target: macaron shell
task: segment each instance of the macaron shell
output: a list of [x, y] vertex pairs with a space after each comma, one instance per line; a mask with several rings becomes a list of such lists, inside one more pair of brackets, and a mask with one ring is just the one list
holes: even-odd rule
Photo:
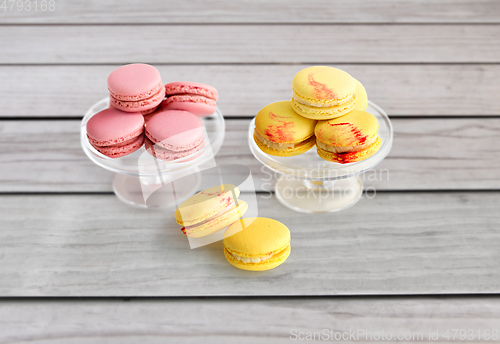
[[294, 111], [300, 115], [306, 118], [317, 120], [326, 120], [343, 116], [350, 112], [355, 108], [357, 103], [357, 98], [355, 93], [351, 99], [344, 103], [340, 105], [328, 107], [317, 107], [309, 106], [302, 104], [298, 102], [294, 99], [292, 99], [291, 103]]
[[87, 134], [91, 143], [98, 146], [106, 146], [118, 144], [129, 140], [142, 134], [144, 126], [144, 118], [139, 112], [129, 113], [123, 112], [115, 108], [111, 107], [96, 114], [89, 119], [86, 125]]
[[292, 87], [295, 96], [306, 102], [315, 103], [319, 105], [332, 103], [334, 105], [344, 102], [352, 96], [356, 87], [355, 79], [346, 72], [336, 68], [325, 66], [312, 66], [304, 69], [298, 72], [293, 78]]
[[357, 104], [353, 110], [366, 111], [368, 104], [368, 100], [367, 93], [363, 85], [357, 79], [356, 81], [356, 88], [355, 93], [357, 100]]
[[237, 268], [250, 271], [264, 271], [268, 270], [273, 269], [285, 262], [289, 256], [291, 252], [291, 247], [288, 245], [286, 249], [283, 250], [278, 254], [267, 260], [257, 263], [245, 263], [237, 259], [233, 256], [224, 248], [224, 254], [226, 259], [229, 263]]
[[141, 128], [136, 131], [129, 134], [125, 136], [123, 136], [117, 139], [102, 141], [97, 140], [91, 137], [87, 134], [88, 139], [91, 145], [93, 146], [102, 147], [113, 146], [117, 146], [130, 143], [134, 140], [136, 139], [143, 134], [144, 130]]
[[238, 199], [238, 206], [231, 210], [227, 213], [213, 219], [198, 226], [187, 228], [185, 228], [185, 233], [188, 237], [197, 238], [207, 236], [227, 227], [233, 223], [237, 221], [245, 214], [248, 209], [248, 204], [244, 201]]
[[375, 136], [378, 132], [379, 125], [376, 117], [366, 112], [357, 110], [351, 112], [344, 116], [326, 121], [321, 121], [317, 123], [315, 130], [316, 137], [322, 142], [330, 145], [339, 146], [353, 146], [363, 144]]
[[199, 118], [191, 113], [185, 111], [173, 110], [162, 110], [151, 117], [148, 121], [145, 128], [146, 136], [154, 143], [162, 147], [172, 151], [182, 151], [194, 148], [204, 135], [203, 124]]
[[127, 112], [147, 112], [159, 106], [165, 97], [165, 91], [163, 87], [160, 87], [157, 93], [153, 94], [151, 97], [139, 100], [133, 101], [128, 101], [120, 100], [111, 96], [110, 99], [110, 105], [122, 111]]
[[218, 100], [218, 94], [217, 90], [213, 87], [209, 85], [200, 83], [192, 82], [181, 81], [177, 82], [173, 82], [165, 84], [166, 96], [181, 94], [187, 94], [198, 95], [206, 97], [214, 100]]
[[216, 104], [215, 100], [207, 98], [201, 96], [183, 95], [176, 95], [167, 98], [164, 102], [163, 109], [168, 110], [181, 110], [189, 112], [199, 117], [203, 117], [211, 115], [216, 111]]
[[280, 150], [274, 149], [266, 145], [259, 141], [257, 137], [254, 134], [254, 140], [257, 145], [264, 153], [275, 156], [287, 157], [296, 156], [302, 154], [306, 152], [315, 146], [316, 142], [316, 137], [312, 136], [308, 139], [302, 142], [295, 144], [293, 148], [289, 148]]
[[91, 143], [94, 148], [102, 154], [111, 158], [117, 158], [125, 156], [134, 152], [141, 148], [144, 142], [144, 133], [131, 141], [130, 143], [122, 145], [108, 146], [96, 146]]
[[273, 252], [278, 252], [284, 249], [290, 242], [290, 230], [283, 224], [276, 220], [268, 218], [256, 217], [258, 218], [246, 218], [232, 224], [226, 231], [223, 242], [225, 249], [242, 257], [251, 257], [264, 256]]
[[199, 141], [194, 143], [191, 148], [181, 151], [174, 151], [166, 149], [157, 144], [153, 143], [148, 137], [145, 137], [145, 147], [148, 152], [154, 157], [167, 162], [174, 161], [193, 155], [192, 157], [182, 161], [190, 161], [198, 157], [202, 153], [194, 154], [204, 148], [205, 144], [203, 136]]
[[141, 111], [141, 113], [145, 118], [146, 119], [146, 116], [150, 115], [156, 111], [156, 109], [157, 111], [160, 105], [159, 105], [155, 107], [144, 111]]
[[313, 135], [316, 121], [301, 116], [295, 112], [291, 105], [291, 101], [281, 101], [267, 105], [259, 111], [255, 119], [255, 126], [257, 131], [264, 137], [274, 142], [281, 143], [294, 143], [303, 141]]
[[349, 153], [341, 153], [339, 154], [330, 152], [317, 147], [317, 152], [319, 156], [323, 159], [327, 161], [335, 162], [343, 164], [355, 162], [359, 161], [364, 160], [372, 156], [380, 149], [381, 145], [381, 140], [379, 136], [375, 142], [375, 143], [363, 150], [355, 152]]
[[136, 101], [149, 98], [156, 94], [160, 93], [165, 94], [164, 88], [162, 84], [161, 76], [158, 70], [151, 65], [137, 63], [139, 64], [131, 64], [122, 66], [114, 70], [108, 77], [107, 81], [108, 85], [108, 89], [113, 98], [124, 101]]
[[238, 198], [240, 194], [240, 190], [235, 186], [231, 184], [222, 184], [202, 191], [194, 195], [182, 203], [177, 209], [175, 213], [175, 218], [178, 223], [183, 226], [191, 226], [204, 221], [220, 212], [223, 208], [231, 206], [234, 204], [234, 200]]

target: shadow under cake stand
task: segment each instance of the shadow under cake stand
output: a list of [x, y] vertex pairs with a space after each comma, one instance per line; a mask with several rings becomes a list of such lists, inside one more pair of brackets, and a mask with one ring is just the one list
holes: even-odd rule
[[[197, 192], [201, 183], [200, 174], [198, 173], [200, 165], [211, 167], [215, 164], [214, 157], [222, 145], [225, 133], [225, 121], [218, 107], [213, 115], [201, 118], [205, 129], [205, 148], [189, 156], [169, 162], [154, 158], [143, 147], [129, 155], [115, 159], [107, 157], [99, 152], [90, 144], [87, 136], [86, 125], [89, 119], [97, 113], [109, 107], [109, 98], [105, 98], [93, 105], [86, 113], [81, 123], [81, 145], [87, 156], [96, 164], [116, 174], [113, 183], [113, 191], [120, 200], [129, 205], [141, 208], [160, 208], [176, 206]], [[170, 182], [183, 176], [182, 183], [170, 183]], [[150, 190], [155, 190], [149, 196]]]
[[315, 147], [303, 154], [292, 157], [282, 157], [274, 156], [264, 153], [257, 145], [254, 140], [255, 118], [250, 124], [248, 132], [248, 139], [250, 148], [254, 156], [265, 166], [279, 174], [275, 187], [275, 193], [277, 198], [282, 204], [295, 211], [306, 213], [328, 213], [348, 208], [360, 200], [363, 192], [363, 185], [359, 175], [373, 168], [385, 158], [391, 149], [393, 140], [393, 130], [390, 120], [385, 112], [370, 100], [366, 111], [372, 114], [379, 120], [379, 135], [382, 141], [380, 149], [372, 156], [364, 160], [347, 164], [343, 164], [325, 161], [319, 157]]

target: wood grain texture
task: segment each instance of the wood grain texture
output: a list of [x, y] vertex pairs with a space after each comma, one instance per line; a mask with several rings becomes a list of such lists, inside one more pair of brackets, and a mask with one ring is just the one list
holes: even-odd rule
[[[0, 301], [0, 343], [138, 343], [199, 343], [202, 337], [204, 343], [291, 343], [290, 336], [302, 332], [320, 332], [327, 328], [328, 337], [363, 330], [380, 335], [383, 331], [397, 339], [399, 333], [421, 335], [419, 343], [443, 343], [456, 342], [443, 337], [447, 329], [472, 329], [483, 335], [488, 330], [497, 329], [500, 318], [500, 299], [495, 297], [475, 298], [471, 297], [367, 298], [336, 297], [312, 299], [302, 298], [258, 299], [207, 299], [133, 300], [126, 302], [119, 300], [71, 300], [58, 301], [32, 300]], [[429, 330], [439, 333], [439, 340], [433, 340], [429, 338]], [[359, 342], [368, 342], [360, 331]], [[490, 339], [487, 343], [499, 343]], [[416, 338], [407, 342], [417, 342]]]
[[79, 0], [70, 2], [55, 1], [55, 11], [40, 11], [42, 10], [0, 12], [0, 23], [35, 23], [40, 24], [67, 23], [71, 24], [94, 23], [119, 23], [144, 24], [161, 23], [165, 24], [180, 23], [320, 23], [500, 23], [500, 8], [498, 2], [491, 0], [476, 1], [472, 0], [461, 1], [443, 0], [436, 1], [428, 0], [407, 0], [403, 1], [389, 0], [364, 1], [360, 0], [351, 1], [347, 0], [339, 1], [316, 0], [305, 2], [297, 0], [257, 1], [246, 0], [235, 2], [228, 6], [227, 1], [219, 0], [209, 2], [201, 1], [188, 1], [184, 2], [162, 1], [139, 3], [132, 1], [120, 1], [92, 2]]
[[[134, 209], [119, 202], [115, 195], [17, 195], [1, 196], [2, 221], [0, 225], [0, 296], [188, 296], [267, 295], [331, 295], [498, 293], [500, 282], [499, 258], [500, 235], [498, 231], [500, 192], [444, 193], [378, 193], [375, 198], [364, 198], [354, 207], [339, 213], [320, 216], [308, 216], [285, 209], [274, 197], [258, 196], [258, 216], [271, 217], [284, 222], [290, 229], [292, 237], [292, 254], [284, 264], [276, 269], [260, 273], [252, 273], [234, 268], [225, 261], [221, 241], [191, 251], [184, 235], [174, 220], [172, 211], [150, 211]], [[244, 192], [240, 199], [251, 198]]]
[[[228, 2], [223, 0], [178, 2], [86, 1], [56, 2], [55, 12], [0, 11], [0, 117], [80, 117], [92, 102], [105, 96], [105, 78], [116, 65], [138, 61], [158, 64], [166, 80], [189, 79], [215, 84], [221, 93], [220, 106], [228, 116], [253, 116], [262, 105], [289, 97], [291, 76], [305, 65], [337, 63], [365, 83], [371, 99], [396, 116], [499, 116], [500, 108], [495, 102], [499, 93], [500, 25], [449, 25], [445, 23], [500, 24], [500, 2], [493, 0], [389, 0], [361, 1], [293, 0]], [[499, 192], [380, 193], [339, 214], [311, 217], [289, 211], [263, 193], [258, 197], [261, 216], [277, 217], [291, 227], [294, 251], [284, 266], [264, 274], [248, 274], [230, 267], [223, 259], [220, 242], [191, 252], [168, 211], [142, 211], [125, 207], [112, 195], [0, 195], [0, 296], [92, 296], [307, 295], [459, 293], [498, 293]], [[197, 342], [220, 343], [288, 342], [291, 329], [318, 331], [326, 327], [341, 331], [353, 328], [390, 332], [439, 330], [441, 335], [449, 328], [493, 329], [499, 325], [499, 298], [322, 298], [180, 299], [122, 302], [118, 300], [80, 301], [0, 300], [0, 343], [132, 343]], [[394, 150], [378, 169], [390, 171], [390, 179], [365, 180], [365, 184], [382, 190], [499, 189], [499, 151], [495, 148], [500, 126], [499, 119], [399, 120], [394, 121], [396, 132]], [[0, 121], [0, 192], [68, 192], [111, 191], [111, 174], [89, 162], [78, 145], [78, 121], [13, 121]], [[271, 188], [262, 180], [266, 175], [248, 151], [245, 132], [249, 121], [228, 121], [227, 138], [218, 158], [218, 163], [242, 163], [252, 168], [258, 190]]]
[[[406, 116], [465, 116], [486, 115], [499, 116], [500, 112], [497, 97], [500, 92], [500, 65], [338, 65], [363, 83], [371, 99], [391, 115]], [[106, 78], [118, 65], [107, 66], [0, 66], [0, 93], [3, 97], [0, 117], [55, 117], [59, 116], [72, 117], [81, 117], [93, 103], [107, 96]], [[226, 116], [247, 116], [252, 117], [265, 105], [272, 102], [291, 98], [291, 83], [294, 75], [306, 65], [157, 65], [165, 83], [178, 80], [194, 80], [216, 86], [219, 92], [218, 106]], [[27, 89], [32, 91], [27, 97]], [[471, 92], [471, 84], [475, 85]]]
[[0, 32], [0, 64], [79, 64], [128, 63], [135, 61], [147, 63], [182, 63], [186, 64], [207, 63], [307, 63], [314, 64], [343, 63], [500, 63], [500, 26], [496, 25], [283, 25], [208, 25], [201, 28], [197, 25], [180, 25], [168, 26], [150, 25], [46, 26], [17, 26], [3, 26]]
[[[363, 174], [364, 186], [384, 190], [500, 189], [499, 173], [500, 169], [500, 150], [496, 148], [497, 137], [500, 130], [500, 119], [393, 119], [395, 136], [392, 150], [387, 158], [372, 171]], [[111, 191], [111, 181], [113, 174], [93, 164], [85, 155], [80, 145], [79, 136], [79, 120], [57, 121], [33, 121], [0, 121], [0, 192], [74, 192]], [[252, 155], [248, 146], [247, 133], [250, 120], [227, 120], [226, 139], [216, 158], [218, 164], [240, 164], [250, 167], [258, 190], [272, 190], [275, 181], [269, 179], [273, 174], [263, 167]]]

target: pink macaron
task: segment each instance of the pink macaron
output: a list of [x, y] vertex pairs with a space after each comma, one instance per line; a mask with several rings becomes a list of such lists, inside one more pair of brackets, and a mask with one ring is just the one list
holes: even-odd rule
[[167, 161], [173, 161], [193, 154], [205, 146], [203, 125], [200, 119], [196, 116], [189, 112], [177, 110], [166, 110], [155, 114], [149, 120], [146, 124], [145, 135], [145, 146], [147, 151], [156, 158]]
[[190, 112], [200, 117], [208, 116], [214, 113], [216, 109], [216, 102], [218, 98], [218, 92], [214, 87], [200, 83], [190, 82], [173, 82], [165, 85], [165, 93], [167, 97], [162, 104], [162, 109], [173, 110], [182, 110]]
[[88, 120], [86, 127], [87, 131], [87, 136], [91, 145], [102, 154], [112, 158], [118, 158], [129, 154], [139, 149], [144, 144], [144, 118], [142, 114], [138, 112], [124, 112], [112, 107], [111, 107], [96, 114]]
[[153, 66], [145, 64], [130, 64], [119, 67], [112, 72], [107, 79], [108, 89], [110, 93], [110, 104], [120, 110], [127, 112], [141, 112], [144, 114], [152, 113], [165, 98], [165, 89], [163, 85], [159, 71]]

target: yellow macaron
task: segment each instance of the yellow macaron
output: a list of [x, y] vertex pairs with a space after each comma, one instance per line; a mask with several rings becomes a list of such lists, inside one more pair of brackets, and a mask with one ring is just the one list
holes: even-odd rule
[[314, 129], [317, 121], [299, 116], [293, 109], [290, 101], [281, 101], [267, 105], [259, 111], [255, 119], [254, 140], [261, 150], [270, 155], [287, 157], [302, 154], [315, 146]]
[[293, 109], [300, 115], [310, 119], [323, 120], [334, 118], [344, 115], [353, 110], [357, 104], [357, 98], [355, 93], [356, 87], [356, 80], [346, 72], [336, 68], [325, 66], [314, 66], [303, 69], [294, 76], [292, 83], [293, 96], [292, 103]]
[[324, 160], [342, 163], [349, 163], [363, 160], [371, 156], [377, 152], [381, 145], [381, 140], [378, 134], [378, 130], [379, 126], [377, 118], [371, 114], [363, 111], [354, 110], [346, 115], [339, 118], [318, 122], [315, 129], [315, 133], [317, 142], [317, 151], [319, 156]]
[[244, 215], [248, 208], [247, 203], [238, 199], [240, 192], [236, 186], [229, 184], [224, 184], [207, 189], [196, 194], [188, 199], [179, 206], [175, 213], [175, 218], [178, 224], [183, 226], [182, 230], [188, 237], [197, 238], [206, 236], [224, 228], [237, 221], [240, 217]]
[[355, 93], [357, 100], [357, 104], [355, 108], [352, 110], [366, 111], [368, 104], [368, 100], [367, 93], [363, 85], [358, 80], [354, 80], [356, 81], [356, 86]]
[[226, 230], [223, 242], [225, 256], [229, 263], [238, 268], [246, 270], [261, 271], [272, 269], [280, 265], [287, 259], [291, 252], [290, 243], [291, 238], [289, 229], [285, 225], [278, 221], [267, 218], [255, 217], [257, 218], [246, 218], [234, 223]]

